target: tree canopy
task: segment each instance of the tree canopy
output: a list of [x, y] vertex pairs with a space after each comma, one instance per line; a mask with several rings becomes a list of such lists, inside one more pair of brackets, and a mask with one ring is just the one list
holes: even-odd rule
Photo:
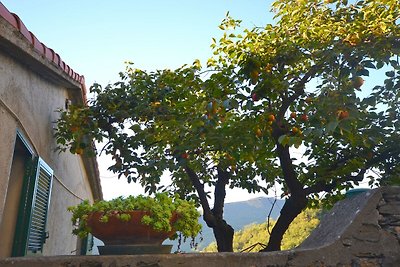
[[[57, 138], [60, 145], [74, 153], [83, 153], [91, 139], [107, 143], [101, 151], [112, 156], [115, 162], [109, 169], [131, 181], [141, 183], [149, 193], [164, 189], [179, 193], [183, 197], [196, 199], [202, 206], [206, 223], [215, 230], [219, 251], [232, 251], [233, 230], [223, 219], [223, 208], [226, 186], [244, 188], [251, 192], [268, 189], [279, 182], [287, 199], [280, 216], [272, 231], [267, 250], [279, 250], [284, 233], [296, 216], [309, 205], [316, 204], [315, 197], [324, 192], [326, 201], [336, 201], [343, 191], [356, 185], [368, 176], [372, 185], [398, 183], [400, 175], [399, 94], [400, 8], [397, 0], [372, 0], [358, 1], [336, 0], [278, 0], [273, 3], [276, 24], [240, 30], [240, 22], [227, 16], [220, 26], [224, 33], [223, 37], [212, 44], [214, 55], [207, 63], [207, 68], [202, 68], [199, 61], [175, 70], [143, 71], [129, 66], [120, 76], [120, 81], [103, 87], [95, 83], [90, 90], [97, 96], [86, 106], [72, 106], [68, 111], [62, 111], [58, 123]], [[160, 187], [160, 177], [166, 171], [170, 172], [171, 182], [165, 189]], [[214, 207], [210, 205], [204, 185], [214, 186]], [[260, 186], [260, 181], [266, 182], [266, 189]]]

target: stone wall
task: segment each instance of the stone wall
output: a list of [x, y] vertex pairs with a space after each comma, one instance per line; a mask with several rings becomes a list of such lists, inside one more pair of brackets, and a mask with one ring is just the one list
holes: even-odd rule
[[381, 228], [397, 237], [398, 240], [400, 240], [400, 195], [398, 186], [397, 188], [388, 188], [383, 192], [382, 197], [378, 205], [379, 217], [378, 221]]
[[264, 253], [206, 253], [128, 256], [65, 256], [30, 258], [10, 258], [0, 261], [0, 267], [22, 266], [31, 267], [47, 266], [84, 267], [109, 267], [113, 266], [136, 267], [173, 267], [177, 266], [208, 267], [246, 267], [315, 266], [347, 266], [351, 267], [390, 266], [400, 266], [400, 187], [384, 187], [355, 195], [337, 203], [332, 210], [324, 215], [319, 226], [299, 248], [288, 251]]

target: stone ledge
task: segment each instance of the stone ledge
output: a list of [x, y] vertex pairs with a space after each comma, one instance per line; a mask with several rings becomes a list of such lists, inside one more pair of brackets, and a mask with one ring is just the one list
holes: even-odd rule
[[0, 262], [0, 267], [44, 267], [97, 267], [115, 267], [119, 266], [130, 267], [171, 267], [180, 266], [184, 267], [188, 266], [195, 267], [237, 267], [250, 266], [254, 267], [279, 266], [286, 266], [290, 257], [288, 252], [273, 252], [269, 253], [198, 253], [178, 254], [156, 255], [117, 256], [58, 256], [46, 257], [24, 258], [8, 258]]
[[[199, 253], [125, 256], [61, 256], [22, 258], [9, 258], [0, 260], [0, 267], [111, 267], [173, 267], [177, 266], [188, 267], [243, 267], [324, 266], [347, 266], [355, 267], [362, 266], [366, 267], [373, 266], [400, 266], [400, 229], [398, 225], [399, 211], [393, 204], [397, 202], [400, 197], [400, 187], [385, 187], [366, 192], [337, 203], [331, 211], [325, 214], [321, 221], [320, 225], [299, 248], [288, 251], [264, 253]], [[390, 211], [385, 207], [393, 207]]]

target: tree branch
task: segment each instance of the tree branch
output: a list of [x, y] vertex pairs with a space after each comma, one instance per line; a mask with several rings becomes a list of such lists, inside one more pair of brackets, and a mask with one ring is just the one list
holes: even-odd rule
[[184, 169], [196, 190], [198, 194], [201, 206], [202, 206], [204, 214], [203, 214], [205, 222], [206, 222], [209, 227], [214, 227], [216, 224], [216, 219], [211, 210], [209, 204], [207, 197], [207, 195], [204, 189], [204, 184], [202, 184], [198, 176], [190, 167], [186, 165]]
[[201, 205], [205, 211], [211, 211], [207, 198], [207, 194], [205, 192], [204, 188], [204, 184], [201, 183], [199, 178], [197, 174], [188, 166], [186, 165], [184, 168], [192, 183], [198, 193]]
[[289, 146], [284, 146], [279, 143], [277, 139], [276, 140], [278, 156], [280, 160], [282, 170], [283, 174], [283, 177], [291, 193], [301, 193], [303, 189], [303, 187], [299, 180], [297, 178], [292, 161], [289, 150]]
[[360, 171], [357, 175], [351, 176], [342, 177], [342, 178], [335, 180], [330, 183], [319, 182], [314, 185], [304, 189], [306, 195], [322, 192], [322, 191], [326, 192], [330, 192], [338, 186], [336, 185], [346, 182], [358, 182], [362, 181], [367, 170], [368, 169], [364, 168], [360, 170]]
[[[358, 182], [362, 181], [367, 170], [372, 167], [376, 164], [381, 162], [389, 157], [394, 154], [398, 154], [400, 149], [396, 148], [394, 149], [391, 147], [385, 150], [377, 156], [367, 161], [366, 162], [363, 168], [361, 168], [358, 174], [353, 176], [347, 176], [333, 181], [329, 183], [325, 182], [317, 182], [316, 184], [309, 187], [305, 189], [306, 194], [318, 193], [323, 191], [328, 192], [332, 191], [337, 185], [346, 182]], [[332, 171], [336, 168], [338, 164], [333, 164]], [[345, 161], [342, 158], [336, 163]]]
[[277, 197], [275, 194], [275, 197], [270, 209], [267, 217], [267, 230], [269, 234], [270, 236], [271, 234], [270, 226], [271, 224], [271, 215], [275, 205], [277, 201]]
[[215, 186], [215, 190], [214, 197], [215, 195], [214, 201], [214, 205], [213, 212], [216, 217], [220, 219], [222, 219], [223, 215], [223, 211], [226, 193], [225, 187], [228, 183], [230, 178], [230, 173], [218, 166], [217, 169], [218, 175], [218, 179]]
[[309, 80], [310, 76], [311, 77], [317, 72], [319, 65], [315, 65], [311, 67], [311, 68], [300, 80], [299, 82], [294, 85], [292, 89], [295, 92], [290, 96], [286, 98], [284, 98], [280, 109], [279, 110], [277, 116], [277, 118], [280, 122], [283, 118], [285, 113], [291, 104], [299, 97], [303, 94], [304, 94], [304, 89], [305, 85]]

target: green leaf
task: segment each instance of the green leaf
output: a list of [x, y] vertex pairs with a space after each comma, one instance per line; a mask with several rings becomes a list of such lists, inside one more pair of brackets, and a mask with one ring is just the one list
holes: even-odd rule
[[371, 60], [368, 60], [363, 62], [364, 67], [369, 68], [377, 69], [376, 68], [374, 64], [373, 64]]
[[287, 135], [283, 135], [278, 138], [278, 142], [283, 146], [285, 146], [289, 143], [290, 139]]
[[326, 131], [329, 133], [334, 131], [337, 127], [339, 123], [340, 122], [336, 120], [334, 121], [329, 122], [326, 126]]
[[376, 65], [377, 70], [378, 69], [380, 69], [384, 66], [384, 62], [382, 61], [378, 61]]
[[193, 66], [197, 68], [197, 69], [201, 69], [201, 65], [200, 60], [196, 59], [193, 63]]
[[390, 63], [393, 68], [398, 68], [399, 66], [399, 65], [398, 61], [394, 60], [390, 60]]
[[366, 69], [360, 69], [362, 70], [358, 70], [356, 73], [357, 76], [369, 76], [369, 71]]
[[385, 75], [388, 77], [394, 77], [395, 76], [395, 72], [393, 71], [389, 71], [385, 72]]

